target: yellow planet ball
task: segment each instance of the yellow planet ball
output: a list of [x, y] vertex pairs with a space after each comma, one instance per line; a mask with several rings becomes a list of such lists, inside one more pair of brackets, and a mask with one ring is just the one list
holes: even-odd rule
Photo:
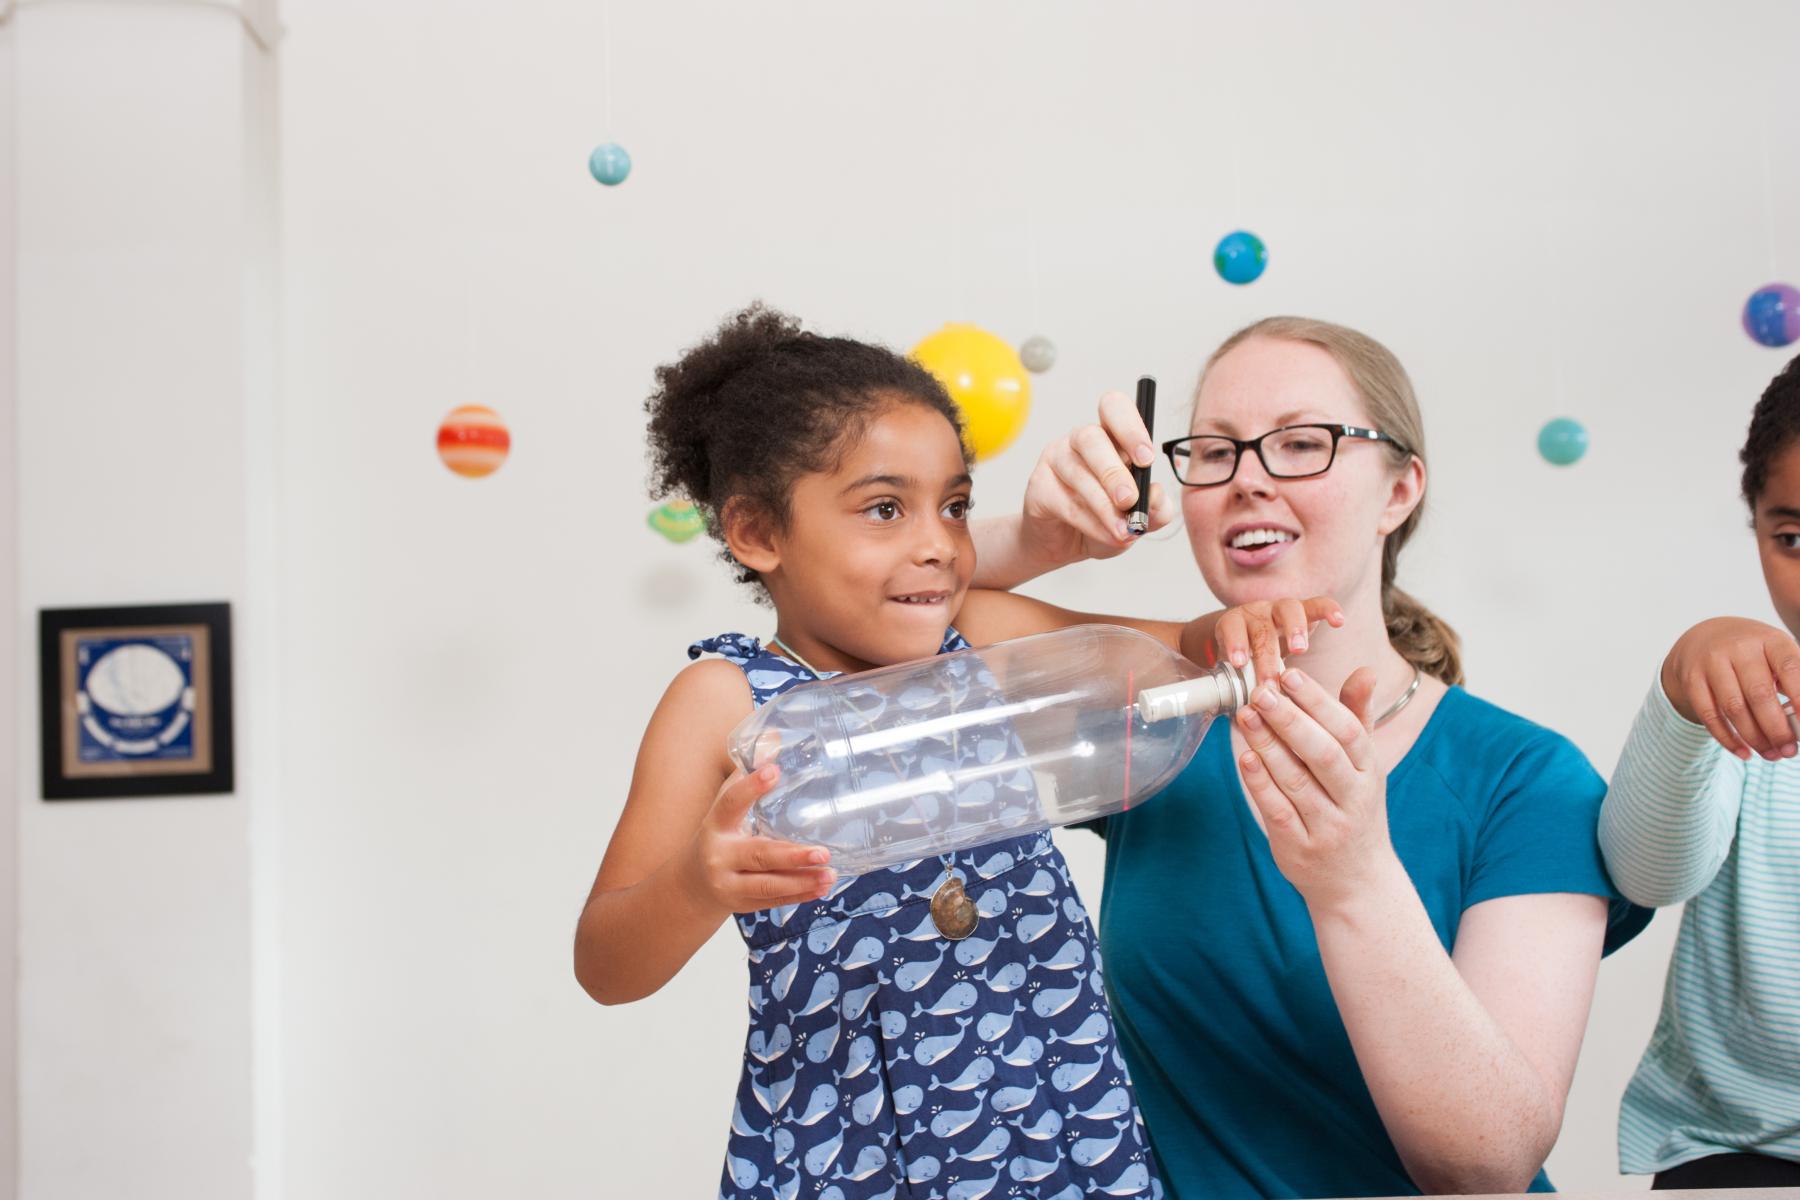
[[910, 356], [943, 383], [962, 412], [970, 446], [977, 460], [989, 458], [1011, 444], [1024, 426], [1030, 407], [1030, 386], [1027, 373], [1015, 348], [1005, 340], [972, 324], [950, 323], [915, 345]]

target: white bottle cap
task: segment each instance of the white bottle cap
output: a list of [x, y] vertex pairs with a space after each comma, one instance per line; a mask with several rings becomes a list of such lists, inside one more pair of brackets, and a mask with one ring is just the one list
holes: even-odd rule
[[1138, 694], [1135, 707], [1146, 724], [1191, 715], [1209, 716], [1222, 712], [1232, 712], [1246, 704], [1257, 683], [1253, 663], [1241, 668], [1223, 667], [1194, 679], [1142, 690]]

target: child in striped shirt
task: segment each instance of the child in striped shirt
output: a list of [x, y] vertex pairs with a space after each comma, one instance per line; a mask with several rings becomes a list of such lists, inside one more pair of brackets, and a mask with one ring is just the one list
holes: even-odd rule
[[1708, 619], [1684, 633], [1671, 650], [1634, 725], [1602, 808], [1599, 840], [1615, 883], [1629, 900], [1652, 907], [1687, 902], [1655, 1032], [1623, 1099], [1619, 1131], [1621, 1171], [1656, 1174], [1655, 1188], [1800, 1186], [1800, 773], [1794, 727], [1780, 697], [1800, 694], [1800, 527], [1800, 357], [1772, 381], [1756, 407], [1742, 454], [1743, 487], [1771, 600], [1785, 629], [1742, 618]]

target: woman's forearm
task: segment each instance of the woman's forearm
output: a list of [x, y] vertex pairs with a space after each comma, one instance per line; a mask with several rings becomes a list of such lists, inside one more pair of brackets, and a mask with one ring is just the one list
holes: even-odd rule
[[727, 911], [707, 907], [695, 898], [705, 894], [695, 881], [684, 877], [684, 859], [676, 858], [635, 884], [592, 894], [579, 919], [574, 948], [575, 973], [582, 987], [600, 1004], [623, 1004], [651, 995], [672, 979], [730, 915]]
[[1486, 1010], [1447, 955], [1403, 866], [1396, 859], [1382, 883], [1329, 911], [1314, 911], [1313, 920], [1326, 974], [1366, 1082], [1389, 1135], [1413, 1181], [1426, 1193], [1517, 1192], [1526, 1190], [1554, 1144], [1562, 1119], [1562, 1098]]

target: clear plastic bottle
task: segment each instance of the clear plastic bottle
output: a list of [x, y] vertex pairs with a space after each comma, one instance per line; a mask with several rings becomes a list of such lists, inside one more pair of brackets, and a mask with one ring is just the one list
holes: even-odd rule
[[1088, 624], [797, 687], [762, 706], [731, 733], [730, 753], [747, 771], [772, 758], [782, 769], [777, 785], [754, 807], [750, 823], [757, 834], [828, 847], [838, 872], [853, 874], [1122, 811], [1166, 785], [1192, 758], [1214, 716], [1241, 707], [1256, 684], [1251, 668], [1200, 668], [1148, 635], [1118, 626]]

